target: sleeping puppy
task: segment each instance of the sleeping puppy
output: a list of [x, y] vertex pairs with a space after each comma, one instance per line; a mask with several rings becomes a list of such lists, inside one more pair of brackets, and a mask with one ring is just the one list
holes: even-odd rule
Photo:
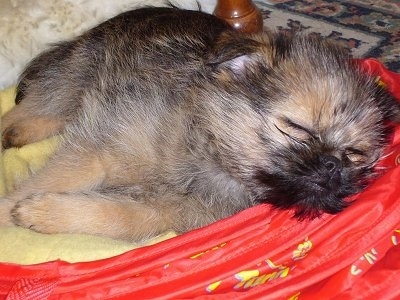
[[1, 201], [4, 224], [14, 224], [45, 233], [87, 233], [134, 241], [142, 240], [171, 229], [179, 233], [200, 227], [260, 203], [269, 203], [280, 209], [291, 209], [299, 219], [314, 218], [323, 213], [337, 214], [348, 205], [345, 198], [361, 190], [374, 175], [374, 167], [381, 157], [390, 132], [387, 120], [398, 122], [400, 114], [399, 105], [338, 46], [316, 38], [267, 33], [245, 35], [234, 31], [223, 21], [205, 13], [167, 8], [146, 8], [124, 13], [90, 30], [74, 40], [61, 43], [34, 59], [21, 76], [16, 98], [17, 105], [3, 118], [3, 148], [19, 147], [62, 132], [63, 140], [56, 153], [44, 168]]

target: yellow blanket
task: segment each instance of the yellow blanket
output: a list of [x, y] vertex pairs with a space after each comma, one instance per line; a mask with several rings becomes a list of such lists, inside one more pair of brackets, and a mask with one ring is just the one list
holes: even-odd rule
[[[59, 234], [49, 235], [41, 234], [25, 229], [17, 227], [0, 227], [0, 262], [10, 262], [22, 264], [32, 264], [59, 259], [70, 262], [87, 261], [95, 260], [114, 256], [143, 245], [136, 244], [99, 237], [79, 234]], [[54, 137], [33, 144], [27, 145], [19, 149], [15, 148], [8, 149], [3, 152], [0, 158], [0, 196], [4, 196], [8, 192], [14, 189], [15, 184], [27, 177], [31, 172], [36, 170], [44, 165], [57, 144], [59, 137]], [[15, 88], [10, 88], [0, 92], [0, 100], [1, 116], [14, 106]], [[171, 231], [149, 241], [145, 245], [149, 245], [176, 236]]]

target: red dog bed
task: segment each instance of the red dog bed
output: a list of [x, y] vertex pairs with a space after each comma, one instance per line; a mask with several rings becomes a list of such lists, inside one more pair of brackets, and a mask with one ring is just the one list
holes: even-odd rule
[[[203, 299], [400, 299], [400, 188], [399, 183], [400, 167], [400, 126], [395, 131], [388, 155], [380, 164], [388, 170], [361, 194], [355, 196], [355, 203], [338, 215], [325, 215], [321, 218], [308, 222], [298, 222], [290, 217], [290, 212], [273, 210], [267, 205], [257, 206], [209, 226], [152, 246], [142, 248], [108, 259], [84, 263], [69, 263], [58, 261], [26, 266], [11, 264], [0, 264], [0, 298], [17, 299]], [[400, 75], [390, 72], [375, 60], [363, 60], [363, 64], [368, 72], [376, 74], [393, 94], [400, 100]]]

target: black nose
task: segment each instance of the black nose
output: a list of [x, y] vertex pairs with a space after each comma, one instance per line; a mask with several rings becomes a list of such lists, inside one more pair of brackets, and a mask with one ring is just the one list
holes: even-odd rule
[[333, 156], [321, 156], [320, 158], [322, 166], [324, 166], [328, 174], [332, 175], [339, 171], [341, 171], [342, 168], [341, 161], [337, 158]]

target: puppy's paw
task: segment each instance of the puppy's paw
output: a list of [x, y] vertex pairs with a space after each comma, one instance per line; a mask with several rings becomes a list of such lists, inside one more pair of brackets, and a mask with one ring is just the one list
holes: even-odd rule
[[14, 147], [21, 147], [29, 142], [29, 138], [26, 133], [29, 131], [24, 130], [21, 126], [13, 125], [4, 130], [2, 134], [2, 144], [4, 149], [6, 149]]
[[[13, 147], [21, 147], [28, 144], [39, 141], [59, 133], [61, 132], [65, 125], [65, 120], [61, 119], [61, 117], [57, 119], [48, 118], [44, 117], [34, 117], [27, 115], [27, 117], [21, 120], [14, 120], [11, 118], [13, 114], [9, 114], [3, 123], [4, 129], [2, 133], [2, 144], [5, 149]], [[10, 118], [11, 120], [14, 123], [10, 123]]]
[[17, 202], [15, 206], [11, 209], [11, 215], [13, 223], [19, 226], [27, 228], [38, 232], [47, 233], [55, 233], [60, 232], [60, 225], [57, 219], [57, 204], [54, 200], [54, 195], [50, 194], [38, 194]]

